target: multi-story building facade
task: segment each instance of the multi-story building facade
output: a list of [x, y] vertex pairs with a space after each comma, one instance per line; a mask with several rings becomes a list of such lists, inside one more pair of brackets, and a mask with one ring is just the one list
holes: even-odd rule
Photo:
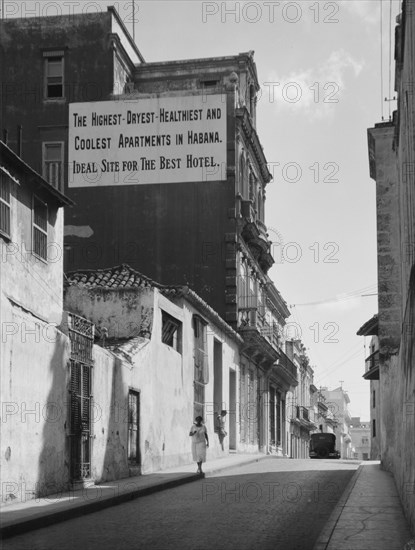
[[377, 402], [381, 405], [379, 430], [380, 436], [380, 453], [382, 466], [393, 473], [406, 516], [413, 531], [415, 527], [415, 493], [413, 489], [415, 482], [415, 409], [414, 405], [415, 385], [413, 354], [415, 335], [414, 331], [415, 315], [415, 197], [415, 153], [414, 146], [415, 96], [412, 89], [415, 76], [414, 48], [415, 44], [415, 14], [412, 0], [403, 0], [402, 13], [398, 16], [395, 37], [395, 89], [397, 93], [398, 107], [391, 121], [377, 124], [368, 130], [370, 175], [376, 182], [378, 281], [379, 392]]
[[226, 425], [227, 436], [224, 441], [224, 450], [238, 451], [240, 447], [239, 386], [239, 348], [242, 338], [196, 294], [187, 287], [163, 287], [125, 264], [101, 270], [80, 270], [66, 274], [65, 307], [71, 312], [93, 323], [96, 334], [96, 343], [93, 349], [94, 367], [91, 382], [95, 418], [91, 426], [94, 436], [87, 454], [92, 459], [85, 470], [94, 481], [122, 478], [137, 473], [146, 473], [192, 462], [189, 431], [192, 420], [200, 414], [204, 419], [210, 436], [209, 458], [223, 457], [222, 447], [214, 430], [216, 417], [224, 403], [229, 404]]
[[371, 454], [370, 435], [371, 429], [370, 422], [365, 422], [360, 420], [360, 417], [352, 417], [351, 422], [350, 429], [350, 433], [352, 440], [352, 458], [360, 460], [369, 460]]
[[61, 487], [59, 480], [60, 474], [67, 478], [69, 474], [67, 458], [68, 440], [65, 434], [67, 387], [69, 376], [66, 366], [69, 355], [69, 339], [62, 329], [63, 313], [63, 209], [72, 202], [46, 181], [4, 143], [0, 141], [0, 313], [1, 341], [0, 359], [2, 420], [1, 454], [2, 501], [7, 502], [19, 497], [26, 498], [56, 491]]
[[334, 433], [336, 427], [338, 423], [335, 418], [331, 405], [327, 403], [325, 398], [320, 391], [313, 393], [316, 412], [316, 422], [318, 431], [325, 433]]
[[376, 314], [358, 330], [357, 335], [366, 337], [370, 337], [369, 346], [369, 354], [366, 358], [365, 363], [365, 373], [362, 377], [370, 382], [370, 424], [371, 428], [370, 435], [370, 458], [373, 460], [381, 460], [381, 433], [380, 429], [381, 415], [380, 389], [379, 374], [379, 349], [378, 326], [378, 315]]
[[321, 393], [325, 398], [327, 406], [333, 412], [334, 428], [334, 433], [336, 436], [336, 445], [337, 449], [341, 454], [341, 458], [352, 458], [352, 452], [350, 431], [351, 417], [348, 407], [350, 400], [346, 391], [341, 386], [332, 390], [328, 390], [327, 388], [321, 388]]
[[65, 238], [66, 270], [105, 268], [124, 261], [163, 285], [188, 285], [242, 337], [240, 364], [241, 439], [245, 450], [258, 450], [280, 454], [287, 454], [286, 393], [297, 384], [297, 367], [284, 352], [283, 329], [290, 310], [266, 273], [273, 263], [264, 217], [266, 189], [271, 177], [256, 129], [256, 97], [259, 85], [252, 52], [226, 57], [154, 63], [146, 63], [114, 9], [94, 16], [93, 20], [84, 16], [34, 18], [1, 22], [1, 42], [5, 60], [1, 69], [7, 97], [2, 107], [3, 122], [13, 143], [13, 129], [24, 120], [23, 156], [38, 166], [55, 186], [65, 190], [77, 205], [66, 213]]
[[309, 448], [310, 434], [317, 430], [316, 419], [316, 412], [314, 404], [314, 395], [317, 389], [314, 385], [314, 372], [309, 363], [305, 348], [301, 341], [293, 339], [286, 341], [286, 350], [287, 354], [292, 360], [297, 367], [298, 377], [298, 384], [293, 391], [289, 392], [287, 400], [287, 419], [289, 424], [288, 429], [290, 439], [289, 454], [290, 458], [308, 458], [309, 454]]

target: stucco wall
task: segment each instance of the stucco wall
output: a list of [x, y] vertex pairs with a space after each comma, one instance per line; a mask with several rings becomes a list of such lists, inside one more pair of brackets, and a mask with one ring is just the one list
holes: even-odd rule
[[1, 357], [1, 374], [2, 428], [0, 459], [2, 483], [2, 502], [24, 500], [52, 493], [69, 486], [68, 441], [69, 427], [67, 422], [68, 380], [69, 370], [67, 366], [70, 351], [68, 337], [59, 331], [11, 304], [2, 293], [1, 298], [1, 323], [14, 323], [19, 326], [25, 325], [28, 330], [24, 336], [21, 331], [13, 335], [2, 334]]
[[[141, 293], [137, 290], [89, 291], [82, 287], [69, 287], [65, 307], [73, 306], [77, 313], [103, 324], [107, 323], [110, 315], [114, 326], [118, 326], [118, 321], [140, 323], [142, 307], [151, 312], [152, 330], [146, 337], [138, 336], [132, 339], [111, 342], [111, 350], [95, 345], [93, 378], [94, 411], [92, 449], [92, 471], [95, 482], [119, 479], [135, 472], [127, 460], [128, 438], [128, 390], [139, 392], [140, 400], [139, 429], [141, 464], [141, 473], [148, 473], [192, 462], [189, 430], [193, 422], [194, 387], [194, 346], [193, 315], [199, 311], [184, 299], [174, 303], [161, 294], [158, 290], [148, 289]], [[209, 367], [209, 381], [205, 388], [205, 419], [210, 441], [207, 460], [225, 455], [229, 447], [230, 428], [234, 429], [234, 439], [239, 442], [239, 406], [235, 404], [234, 410], [230, 412], [229, 391], [229, 374], [231, 370], [236, 372], [234, 400], [238, 402], [239, 377], [239, 354], [236, 342], [211, 322], [207, 328], [207, 343]], [[229, 435], [225, 440], [225, 452], [221, 449], [218, 437], [214, 430], [214, 413], [218, 411], [214, 405], [214, 339], [222, 343], [222, 406], [229, 411], [226, 428]], [[182, 322], [182, 340], [181, 353], [161, 341], [163, 310]]]
[[[381, 388], [379, 380], [370, 380], [370, 419], [371, 429], [370, 436], [371, 434], [370, 446], [371, 444], [370, 453], [370, 458], [373, 460], [381, 460], [381, 440], [380, 433], [381, 411]], [[373, 420], [375, 420], [376, 432], [375, 438], [373, 436]], [[375, 405], [373, 408], [373, 392], [375, 392]]]
[[129, 289], [114, 289], [96, 288], [90, 289], [83, 286], [73, 286], [67, 288], [65, 292], [65, 309], [85, 317], [93, 322], [100, 332], [103, 327], [107, 329], [107, 338], [129, 338], [138, 336], [149, 337], [151, 333], [153, 320], [153, 289], [148, 287]]
[[[415, 345], [412, 332], [403, 336], [399, 354], [388, 357], [380, 364], [382, 413], [381, 418], [382, 466], [393, 473], [405, 513], [413, 531], [415, 530], [415, 378], [413, 371]], [[414, 289], [408, 294], [408, 306], [404, 326], [409, 327], [415, 326], [415, 310]]]
[[62, 282], [63, 260], [63, 208], [58, 208], [55, 201], [49, 193], [38, 189], [35, 195], [48, 204], [48, 222], [47, 226], [48, 240], [48, 262], [44, 261], [33, 254], [32, 235], [32, 205], [34, 189], [32, 185], [26, 182], [24, 176], [17, 170], [8, 168], [19, 183], [12, 181], [11, 186], [11, 216], [10, 241], [0, 237], [0, 260], [1, 264], [0, 279], [0, 288], [12, 299], [45, 320], [56, 325], [61, 323], [63, 295]]

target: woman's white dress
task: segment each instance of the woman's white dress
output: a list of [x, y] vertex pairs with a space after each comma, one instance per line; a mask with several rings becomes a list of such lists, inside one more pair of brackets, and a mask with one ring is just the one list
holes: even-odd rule
[[189, 431], [196, 432], [192, 437], [192, 454], [194, 462], [206, 462], [206, 449], [207, 447], [206, 442], [205, 433], [207, 433], [206, 427], [204, 425], [198, 426], [194, 424]]

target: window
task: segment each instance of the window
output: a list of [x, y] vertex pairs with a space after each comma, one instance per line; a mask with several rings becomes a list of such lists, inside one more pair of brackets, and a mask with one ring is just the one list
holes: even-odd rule
[[55, 52], [44, 52], [44, 95], [45, 99], [60, 99], [64, 97], [64, 58], [63, 51], [59, 51]]
[[375, 390], [373, 390], [372, 395], [372, 408], [375, 408], [376, 406], [376, 394]]
[[162, 311], [162, 342], [176, 350], [177, 352], [181, 353], [182, 343], [182, 323], [164, 311]]
[[37, 197], [33, 195], [33, 238], [32, 249], [34, 254], [47, 261], [47, 205]]
[[61, 192], [63, 192], [63, 142], [45, 142], [43, 145], [43, 177], [52, 185]]
[[368, 445], [369, 443], [369, 439], [365, 437], [362, 437], [362, 445]]
[[374, 418], [372, 421], [372, 436], [373, 438], [376, 437], [376, 421]]
[[243, 157], [242, 155], [240, 160], [239, 175], [239, 189], [243, 198], [246, 200], [248, 199], [249, 191], [248, 187], [249, 187], [248, 177], [246, 169], [246, 165]]
[[[275, 387], [270, 386], [269, 390], [270, 394], [270, 404], [269, 408], [270, 422], [270, 442], [272, 445], [281, 446], [281, 426], [282, 422], [281, 407], [282, 403], [281, 399], [281, 395]], [[297, 405], [296, 410], [297, 418], [300, 418], [300, 407]]]
[[205, 385], [194, 380], [194, 419], [196, 416], [200, 416], [204, 417], [205, 389]]
[[194, 379], [198, 382], [206, 385], [209, 381], [209, 370], [207, 348], [207, 339], [206, 335], [207, 331], [207, 323], [200, 317], [194, 314], [193, 318], [194, 340]]
[[10, 186], [10, 178], [6, 174], [2, 173], [0, 175], [0, 233], [5, 236], [10, 237], [11, 228], [10, 227], [11, 219], [10, 215], [11, 211]]

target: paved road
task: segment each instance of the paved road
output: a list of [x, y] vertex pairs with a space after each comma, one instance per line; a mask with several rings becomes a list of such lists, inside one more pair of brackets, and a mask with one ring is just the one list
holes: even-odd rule
[[296, 460], [269, 458], [256, 463], [230, 470], [174, 489], [170, 489], [92, 514], [19, 536], [4, 541], [2, 548], [6, 550], [70, 550], [75, 549], [96, 550], [176, 550], [249, 550], [311, 550], [313, 545], [336, 503], [358, 465], [339, 461], [328, 461]]

